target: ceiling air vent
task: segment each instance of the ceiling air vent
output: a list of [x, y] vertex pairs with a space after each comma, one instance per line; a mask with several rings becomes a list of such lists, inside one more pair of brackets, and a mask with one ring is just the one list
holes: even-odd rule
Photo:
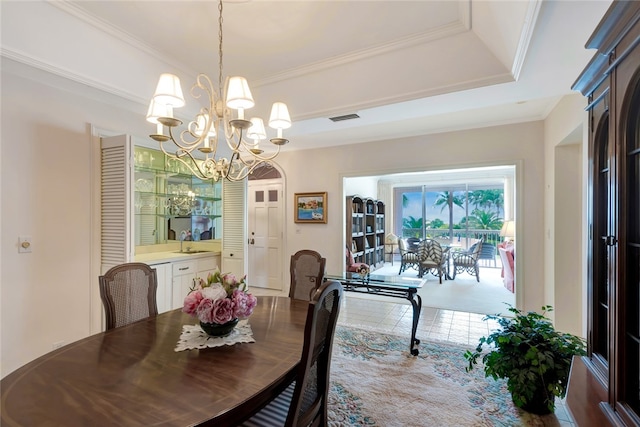
[[349, 120], [353, 119], [360, 118], [360, 116], [356, 114], [349, 114], [345, 115], [332, 117], [330, 117], [330, 120], [334, 122]]

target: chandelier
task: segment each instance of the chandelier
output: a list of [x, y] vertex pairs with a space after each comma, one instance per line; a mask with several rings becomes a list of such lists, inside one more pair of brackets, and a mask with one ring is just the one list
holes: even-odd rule
[[[161, 75], [147, 113], [147, 121], [157, 125], [156, 133], [149, 136], [159, 143], [161, 149], [168, 159], [173, 159], [184, 165], [197, 177], [204, 180], [212, 179], [217, 182], [220, 178], [232, 181], [241, 181], [251, 174], [255, 168], [272, 160], [279, 154], [281, 146], [289, 142], [282, 135], [282, 131], [292, 126], [287, 106], [282, 102], [275, 102], [272, 107], [268, 125], [277, 131], [277, 136], [269, 140], [278, 148], [275, 152], [266, 155], [259, 147], [260, 141], [267, 138], [263, 120], [256, 117], [247, 120], [244, 115], [245, 111], [255, 105], [246, 79], [238, 76], [226, 78], [223, 85], [223, 63], [222, 0], [218, 4], [219, 16], [219, 67], [218, 84], [219, 92], [215, 89], [210, 78], [204, 74], [198, 74], [195, 84], [191, 87], [191, 97], [198, 99], [204, 96], [206, 104], [184, 130], [178, 132], [177, 127], [182, 125], [182, 121], [173, 116], [173, 109], [185, 106], [185, 101], [179, 79], [176, 75], [166, 73]], [[216, 158], [218, 143], [221, 139], [225, 141], [231, 151], [230, 158], [220, 157]], [[165, 143], [171, 147], [166, 149]]]

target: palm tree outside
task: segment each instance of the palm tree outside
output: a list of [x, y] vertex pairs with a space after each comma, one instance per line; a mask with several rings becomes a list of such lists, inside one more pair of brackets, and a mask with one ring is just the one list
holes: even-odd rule
[[453, 215], [453, 206], [455, 205], [464, 208], [464, 198], [452, 191], [444, 191], [439, 193], [437, 198], [434, 203], [434, 206], [441, 206], [441, 212], [448, 207], [449, 211], [449, 238], [453, 240], [453, 228], [454, 224]]

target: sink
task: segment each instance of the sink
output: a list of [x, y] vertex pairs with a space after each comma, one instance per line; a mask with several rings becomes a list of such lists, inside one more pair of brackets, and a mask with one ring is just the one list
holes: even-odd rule
[[210, 252], [212, 251], [204, 250], [185, 250], [183, 251], [176, 251], [173, 253], [184, 254], [190, 254], [205, 253]]

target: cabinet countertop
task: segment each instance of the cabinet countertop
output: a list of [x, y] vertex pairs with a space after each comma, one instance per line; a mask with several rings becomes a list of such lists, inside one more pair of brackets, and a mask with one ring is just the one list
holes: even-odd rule
[[212, 251], [192, 253], [180, 253], [169, 251], [164, 252], [158, 252], [135, 255], [135, 261], [150, 264], [155, 264], [167, 262], [183, 261], [187, 260], [203, 258], [215, 256], [220, 256], [222, 252], [216, 251]]

